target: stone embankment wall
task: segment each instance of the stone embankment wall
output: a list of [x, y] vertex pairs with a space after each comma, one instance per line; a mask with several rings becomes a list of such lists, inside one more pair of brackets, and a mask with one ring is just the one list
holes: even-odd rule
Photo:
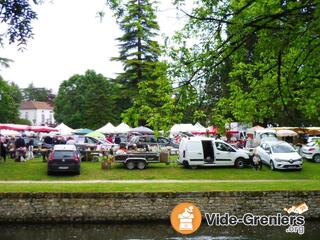
[[201, 212], [218, 213], [228, 213], [240, 216], [246, 213], [273, 215], [279, 213], [284, 213], [283, 208], [304, 202], [308, 205], [309, 210], [303, 214], [308, 219], [320, 219], [320, 191], [278, 191], [250, 192], [241, 191], [237, 192], [208, 192], [174, 193], [62, 193], [0, 193], [0, 222], [89, 222], [112, 221], [147, 221], [168, 220], [172, 209], [180, 202], [191, 202], [200, 208]]

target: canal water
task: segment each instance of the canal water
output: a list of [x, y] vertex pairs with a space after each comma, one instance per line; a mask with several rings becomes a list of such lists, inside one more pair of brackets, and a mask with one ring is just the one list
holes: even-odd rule
[[302, 236], [296, 233], [286, 233], [286, 227], [246, 227], [242, 225], [238, 225], [233, 227], [211, 227], [203, 225], [195, 234], [184, 236], [175, 232], [172, 228], [170, 224], [164, 223], [151, 223], [145, 224], [141, 223], [127, 224], [112, 224], [108, 223], [90, 224], [6, 224], [0, 224], [0, 240], [98, 240], [102, 239], [127, 240], [144, 240], [159, 239], [178, 240], [182, 239], [211, 240], [237, 240], [262, 239], [275, 240], [307, 239], [320, 239], [320, 221], [307, 221], [305, 225], [305, 232]]

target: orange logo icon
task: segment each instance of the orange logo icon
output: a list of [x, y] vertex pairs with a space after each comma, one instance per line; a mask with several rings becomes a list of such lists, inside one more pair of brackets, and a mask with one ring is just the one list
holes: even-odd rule
[[180, 203], [172, 210], [170, 218], [172, 227], [178, 232], [182, 234], [190, 234], [195, 232], [200, 227], [202, 219], [201, 213], [199, 209], [194, 204], [190, 203]]

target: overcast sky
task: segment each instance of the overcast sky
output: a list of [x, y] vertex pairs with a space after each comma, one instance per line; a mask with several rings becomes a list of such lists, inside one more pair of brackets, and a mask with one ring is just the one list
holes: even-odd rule
[[[1, 69], [0, 75], [7, 81], [13, 81], [23, 88], [32, 82], [37, 87], [43, 87], [50, 88], [57, 93], [60, 83], [75, 74], [82, 74], [88, 69], [94, 69], [97, 73], [101, 73], [107, 77], [114, 77], [117, 73], [122, 71], [121, 64], [117, 62], [111, 62], [109, 58], [118, 56], [118, 51], [116, 38], [122, 34], [111, 12], [105, 5], [105, 0], [51, 0], [34, 8], [39, 18], [33, 22], [33, 27], [34, 39], [29, 40], [26, 50], [22, 52], [18, 51], [16, 45], [5, 46], [1, 51], [1, 56], [15, 60], [8, 69]], [[182, 23], [182, 14], [176, 12], [175, 8], [170, 4], [171, 0], [160, 0], [158, 19], [162, 34], [172, 35], [174, 31], [180, 28]], [[105, 17], [101, 23], [97, 15], [97, 11], [105, 10]]]

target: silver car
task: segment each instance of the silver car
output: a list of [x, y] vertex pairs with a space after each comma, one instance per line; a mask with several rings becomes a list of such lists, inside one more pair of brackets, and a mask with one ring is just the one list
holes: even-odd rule
[[303, 160], [302, 158], [294, 148], [289, 144], [283, 141], [275, 141], [271, 142], [263, 142], [257, 149], [258, 154], [260, 158], [263, 163], [270, 166], [271, 170], [282, 169], [295, 169], [299, 170], [302, 169], [303, 164]]
[[320, 163], [320, 147], [318, 143], [316, 142], [311, 142], [306, 145], [305, 145], [301, 148], [300, 153], [302, 157], [307, 159], [309, 160], [313, 160], [315, 162]]

